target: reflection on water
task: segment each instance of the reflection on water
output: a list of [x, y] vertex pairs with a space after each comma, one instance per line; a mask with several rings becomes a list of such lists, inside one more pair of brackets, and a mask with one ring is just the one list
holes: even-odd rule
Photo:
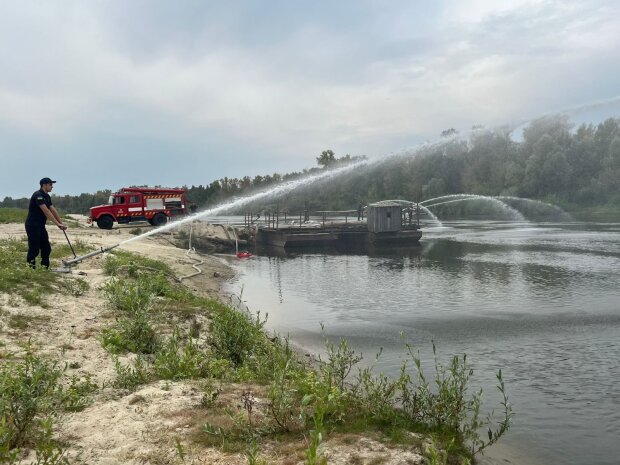
[[231, 293], [240, 290], [252, 309], [269, 312], [269, 325], [277, 331], [289, 333], [294, 341], [310, 350], [320, 351], [319, 323], [323, 321], [331, 337], [345, 336], [369, 359], [383, 346], [382, 371], [397, 373], [403, 352], [399, 333], [403, 330], [427, 360], [431, 354], [431, 341], [435, 341], [444, 356], [466, 352], [476, 369], [476, 381], [485, 388], [486, 398], [494, 402], [494, 372], [502, 367], [516, 413], [515, 425], [494, 455], [515, 463], [523, 463], [530, 454], [541, 463], [592, 464], [617, 464], [620, 453], [620, 338], [620, 224], [581, 225], [577, 224], [508, 224], [488, 222], [463, 222], [426, 231], [420, 246], [407, 248], [306, 251], [302, 253], [286, 253], [282, 250], [259, 250], [255, 259], [237, 264], [240, 272], [239, 281], [231, 285]]

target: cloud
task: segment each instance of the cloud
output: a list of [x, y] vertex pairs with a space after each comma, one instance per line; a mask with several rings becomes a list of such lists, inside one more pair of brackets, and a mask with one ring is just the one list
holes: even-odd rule
[[[474, 124], [492, 125], [620, 93], [616, 90], [620, 71], [616, 51], [620, 41], [619, 7], [612, 1], [563, 2], [514, 0], [494, 2], [445, 0], [425, 9], [410, 2], [314, 2], [302, 8], [292, 2], [186, 2], [182, 6], [164, 1], [4, 3], [0, 17], [0, 59], [6, 66], [0, 78], [0, 158], [37, 153], [46, 162], [59, 162], [52, 154], [85, 160], [107, 148], [109, 163], [149, 152], [178, 159], [181, 166], [194, 166], [191, 174], [174, 167], [165, 172], [171, 178], [204, 183], [217, 177], [299, 169], [312, 164], [315, 155], [329, 146], [339, 153], [382, 155], [436, 136], [445, 127], [467, 128]], [[150, 174], [162, 184], [170, 183], [156, 170], [127, 165], [126, 179]], [[26, 172], [0, 181], [15, 193], [30, 175]], [[70, 187], [87, 190], [109, 187], [108, 179], [96, 183]]]

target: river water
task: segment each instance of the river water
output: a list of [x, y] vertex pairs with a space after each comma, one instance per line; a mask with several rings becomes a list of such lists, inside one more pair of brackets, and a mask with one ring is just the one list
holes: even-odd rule
[[396, 375], [404, 355], [401, 331], [427, 361], [431, 360], [433, 340], [443, 361], [452, 355], [466, 353], [475, 370], [472, 384], [483, 388], [489, 410], [498, 399], [494, 374], [501, 367], [515, 413], [514, 424], [498, 447], [491, 450], [486, 460], [491, 463], [572, 464], [607, 465], [620, 463], [620, 224], [544, 223], [506, 223], [487, 221], [462, 221], [426, 228], [419, 247], [357, 251], [328, 250], [285, 253], [280, 249], [259, 251], [251, 260], [233, 262], [239, 274], [228, 290], [242, 297], [252, 311], [269, 312], [268, 328], [290, 336], [294, 342], [309, 351], [322, 352], [321, 322], [330, 338], [346, 337], [369, 362], [381, 347], [383, 351], [377, 369]]

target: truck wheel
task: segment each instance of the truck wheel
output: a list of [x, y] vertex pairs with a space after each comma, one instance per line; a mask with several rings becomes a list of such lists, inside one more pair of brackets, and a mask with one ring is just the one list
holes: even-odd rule
[[97, 224], [100, 229], [105, 229], [107, 230], [112, 229], [114, 223], [113, 218], [109, 215], [104, 215], [97, 219]]
[[154, 225], [153, 220], [154, 219], [148, 219], [147, 221], [150, 225]]
[[157, 213], [152, 219], [152, 224], [157, 227], [162, 226], [167, 223], [167, 216], [162, 213]]

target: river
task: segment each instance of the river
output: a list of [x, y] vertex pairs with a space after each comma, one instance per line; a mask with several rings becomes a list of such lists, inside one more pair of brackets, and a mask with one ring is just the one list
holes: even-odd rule
[[401, 333], [419, 350], [424, 361], [431, 360], [433, 340], [443, 361], [453, 354], [466, 353], [475, 370], [472, 385], [482, 387], [490, 409], [497, 400], [494, 375], [501, 367], [515, 414], [513, 426], [486, 460], [491, 463], [502, 463], [618, 465], [620, 447], [620, 224], [546, 223], [510, 223], [487, 221], [460, 221], [424, 229], [424, 236], [418, 247], [360, 251], [313, 251], [285, 253], [281, 250], [258, 250], [258, 255], [249, 260], [233, 262], [239, 276], [229, 287], [229, 292], [242, 296], [251, 310], [269, 314], [268, 328], [287, 335], [306, 351], [322, 352], [321, 322], [332, 340], [345, 336], [369, 362], [380, 348], [384, 349], [377, 370], [397, 374], [404, 354]]

